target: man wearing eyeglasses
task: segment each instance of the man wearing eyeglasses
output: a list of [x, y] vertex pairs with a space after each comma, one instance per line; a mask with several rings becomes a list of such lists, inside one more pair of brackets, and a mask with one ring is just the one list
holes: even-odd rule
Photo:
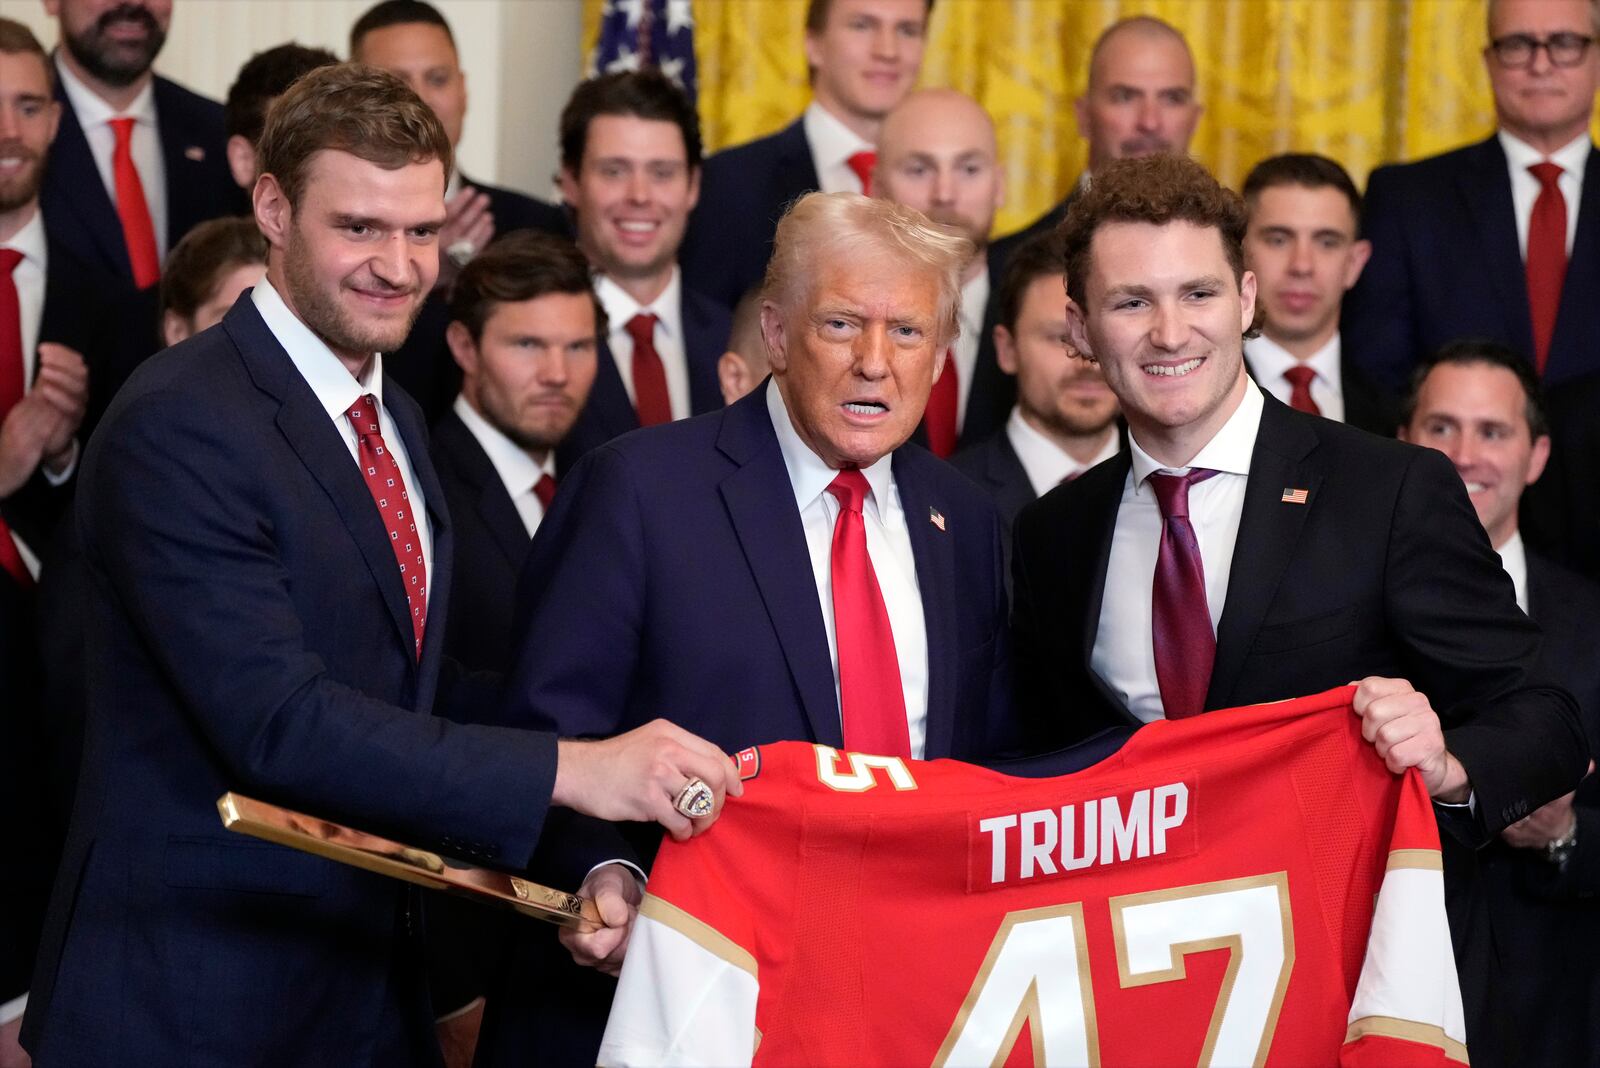
[[1376, 169], [1367, 190], [1363, 236], [1372, 242], [1373, 257], [1344, 306], [1343, 334], [1358, 341], [1359, 360], [1374, 379], [1397, 390], [1422, 355], [1465, 335], [1493, 340], [1526, 354], [1547, 386], [1600, 370], [1600, 242], [1600, 166], [1588, 130], [1600, 77], [1600, 0], [1490, 0], [1484, 60], [1493, 91], [1498, 129], [1488, 140], [1419, 162]]

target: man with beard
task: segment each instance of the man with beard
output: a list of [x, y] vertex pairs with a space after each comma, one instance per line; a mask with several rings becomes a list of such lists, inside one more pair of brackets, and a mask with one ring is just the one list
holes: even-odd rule
[[959, 322], [960, 330], [931, 395], [921, 430], [931, 451], [947, 459], [957, 447], [984, 440], [1000, 428], [1015, 396], [1013, 383], [999, 371], [994, 354], [991, 288], [1000, 271], [989, 255], [989, 233], [1004, 196], [1004, 179], [998, 164], [995, 130], [990, 116], [975, 100], [951, 89], [931, 89], [911, 94], [884, 120], [874, 181], [876, 194], [917, 209], [932, 220], [953, 227], [974, 244], [975, 252], [963, 272]]
[[196, 1058], [233, 1065], [437, 1065], [439, 1056], [421, 964], [422, 910], [413, 886], [221, 831], [215, 800], [231, 788], [481, 864], [526, 865], [550, 805], [568, 805], [605, 819], [656, 819], [684, 838], [710, 823], [681, 815], [672, 799], [700, 778], [719, 802], [732, 768], [717, 749], [663, 722], [606, 742], [572, 742], [533, 732], [463, 724], [492, 700], [494, 687], [473, 686], [442, 653], [455, 545], [416, 405], [385, 379], [380, 352], [403, 337], [434, 277], [451, 146], [434, 113], [392, 74], [347, 64], [309, 73], [274, 106], [262, 138], [254, 217], [269, 245], [267, 275], [222, 320], [144, 365], [118, 396], [82, 462], [78, 524], [90, 581], [86, 616], [89, 720], [78, 792], [25, 1021], [23, 1043], [42, 1064], [177, 1064]]
[[79, 259], [143, 291], [155, 285], [166, 254], [196, 222], [237, 212], [243, 207], [228, 170], [223, 107], [151, 72], [152, 64], [166, 39], [173, 0], [46, 0], [46, 10], [59, 21], [61, 46], [56, 53], [56, 98], [62, 105], [60, 132], [53, 146], [41, 201], [50, 232]]
[[979, 445], [963, 450], [952, 459], [953, 464], [990, 492], [1001, 515], [1008, 566], [1012, 524], [1022, 508], [1059, 485], [1118, 453], [1122, 440], [1117, 425], [1119, 407], [1098, 364], [1079, 356], [1066, 339], [1065, 280], [1059, 243], [1047, 235], [1025, 244], [1013, 255], [998, 290], [993, 341], [1001, 370], [1016, 380], [1017, 402], [1002, 431]]

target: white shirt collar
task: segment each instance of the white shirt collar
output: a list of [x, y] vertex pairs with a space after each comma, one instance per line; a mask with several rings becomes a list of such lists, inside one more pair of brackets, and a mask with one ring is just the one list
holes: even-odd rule
[[1277, 381], [1291, 368], [1302, 363], [1311, 368], [1320, 382], [1336, 394], [1342, 396], [1342, 382], [1341, 367], [1342, 347], [1340, 333], [1336, 330], [1331, 339], [1303, 362], [1264, 334], [1246, 342], [1246, 352], [1252, 370], [1263, 385]]
[[873, 145], [863, 139], [814, 99], [804, 111], [802, 118], [803, 129], [816, 166], [819, 172], [844, 163], [857, 152], [875, 150]]
[[375, 353], [362, 378], [354, 377], [323, 340], [292, 312], [267, 278], [263, 276], [251, 290], [251, 298], [261, 316], [330, 417], [336, 421], [343, 419], [349, 408], [366, 394], [373, 394], [381, 407], [383, 403], [382, 354]]
[[154, 78], [149, 79], [126, 109], [119, 112], [96, 94], [71, 71], [58, 54], [54, 62], [62, 87], [81, 128], [85, 129], [107, 123], [116, 117], [133, 117], [138, 123], [155, 127], [157, 119], [153, 96]]
[[462, 393], [458, 395], [453, 404], [453, 410], [484, 450], [510, 496], [514, 499], [531, 491], [542, 475], [555, 476], [554, 450], [549, 450], [543, 465], [535, 462], [530, 455], [474, 409]]
[[963, 284], [960, 291], [959, 316], [961, 330], [963, 335], [977, 337], [981, 332], [991, 291], [991, 280], [986, 262], [983, 269], [971, 280]]
[[[795, 428], [775, 379], [769, 379], [766, 388], [766, 402], [794, 493], [798, 509], [803, 512], [823, 494], [839, 473], [838, 469], [831, 468], [804, 442]], [[892, 469], [893, 454], [889, 453], [862, 471], [871, 489], [871, 505], [878, 508], [880, 517], [886, 512]]]
[[1119, 436], [1114, 427], [1110, 429], [1106, 442], [1098, 454], [1086, 464], [1080, 463], [1034, 427], [1024, 418], [1019, 405], [1013, 409], [1006, 425], [1007, 437], [1036, 494], [1041, 496], [1059, 484], [1069, 476], [1092, 467], [1117, 454], [1120, 447]]
[[1503, 567], [1513, 582], [1517, 604], [1527, 615], [1529, 610], [1528, 589], [1528, 575], [1525, 545], [1518, 530], [1497, 551], [1501, 559]]
[[36, 208], [31, 218], [7, 241], [0, 243], [0, 247], [12, 249], [21, 253], [25, 261], [44, 271], [47, 266], [47, 253], [48, 245], [42, 212]]
[[668, 284], [659, 296], [648, 305], [642, 305], [613, 280], [603, 274], [595, 275], [595, 290], [606, 312], [610, 334], [614, 336], [626, 331], [627, 324], [634, 316], [645, 312], [653, 314], [659, 319], [658, 327], [665, 331], [666, 336], [681, 342], [682, 337], [681, 314], [681, 271], [675, 264]]
[[1567, 144], [1547, 156], [1511, 133], [1501, 128], [1497, 135], [1512, 172], [1523, 171], [1532, 165], [1548, 160], [1558, 165], [1581, 184], [1584, 174], [1591, 147], [1590, 135], [1587, 129]]
[[1170, 468], [1157, 461], [1142, 449], [1133, 433], [1129, 435], [1133, 479], [1136, 494], [1145, 492], [1146, 480], [1151, 473], [1158, 471], [1185, 472], [1194, 467], [1247, 476], [1264, 406], [1262, 394], [1256, 384], [1247, 382], [1243, 398], [1236, 409], [1215, 435], [1184, 468]]

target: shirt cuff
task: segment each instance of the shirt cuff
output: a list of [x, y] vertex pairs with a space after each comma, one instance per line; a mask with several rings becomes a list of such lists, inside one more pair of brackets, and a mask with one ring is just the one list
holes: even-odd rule
[[633, 873], [642, 889], [647, 885], [647, 875], [639, 866], [630, 861], [618, 858], [601, 862], [595, 865], [585, 875], [584, 882], [597, 871], [609, 864], [619, 864]]
[[24, 1015], [28, 1001], [28, 994], [25, 993], [0, 1005], [0, 1026], [11, 1023]]
[[81, 456], [80, 442], [74, 437], [70, 445], [68, 461], [59, 473], [52, 473], [42, 462], [39, 470], [49, 484], [53, 487], [58, 487], [71, 480], [75, 473]]
[[1444, 808], [1457, 809], [1466, 809], [1472, 815], [1476, 816], [1476, 802], [1475, 791], [1471, 791], [1466, 802], [1458, 803], [1452, 803], [1436, 800], [1432, 803]]

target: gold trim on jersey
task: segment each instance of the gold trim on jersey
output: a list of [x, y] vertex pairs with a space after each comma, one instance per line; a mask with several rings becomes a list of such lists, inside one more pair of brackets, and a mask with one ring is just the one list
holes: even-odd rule
[[639, 907], [639, 914], [670, 928], [692, 941], [708, 952], [729, 964], [746, 972], [753, 978], [759, 979], [756, 959], [751, 953], [709, 925], [676, 906], [646, 893]]
[[1349, 1023], [1345, 1039], [1347, 1044], [1367, 1035], [1387, 1037], [1435, 1047], [1443, 1051], [1447, 1057], [1464, 1065], [1469, 1064], [1467, 1047], [1462, 1043], [1451, 1038], [1439, 1026], [1385, 1016], [1367, 1016]]
[[1390, 852], [1386, 864], [1386, 870], [1411, 869], [1442, 871], [1442, 858], [1439, 849], [1397, 849]]

